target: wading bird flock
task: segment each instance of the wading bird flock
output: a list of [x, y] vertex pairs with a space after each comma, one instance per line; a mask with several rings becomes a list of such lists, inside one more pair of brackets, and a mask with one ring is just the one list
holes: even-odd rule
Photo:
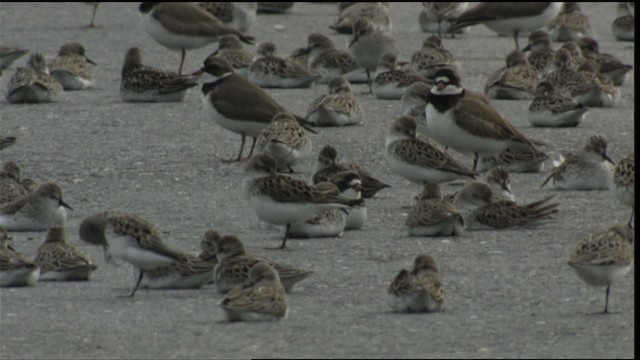
[[[633, 68], [610, 54], [600, 53], [588, 20], [576, 3], [416, 3], [421, 30], [431, 33], [409, 61], [403, 61], [387, 9], [394, 3], [341, 3], [339, 19], [327, 27], [327, 33], [345, 33], [345, 49], [320, 32], [308, 34], [307, 43], [290, 56], [279, 55], [273, 42], [258, 37], [257, 14], [265, 12], [287, 14], [294, 3], [141, 3], [138, 8], [147, 34], [162, 46], [181, 53], [176, 72], [143, 64], [143, 47], [130, 47], [124, 55], [119, 89], [122, 102], [181, 102], [191, 88], [201, 93], [205, 117], [224, 130], [241, 136], [240, 152], [230, 161], [245, 169], [237, 186], [259, 220], [285, 228], [280, 249], [292, 238], [340, 237], [346, 231], [362, 230], [368, 219], [367, 204], [376, 202], [377, 193], [392, 193], [395, 189], [376, 176], [376, 169], [366, 169], [339, 156], [335, 144], [314, 144], [310, 133], [366, 123], [367, 111], [358, 100], [364, 96], [401, 101], [396, 119], [389, 119], [385, 142], [371, 156], [382, 157], [393, 174], [423, 187], [406, 217], [406, 232], [413, 236], [463, 236], [467, 231], [544, 226], [562, 213], [562, 203], [554, 194], [523, 204], [512, 191], [509, 172], [539, 173], [550, 160], [550, 144], [526, 135], [495, 107], [492, 99], [518, 99], [533, 128], [579, 127], [591, 107], [615, 107], [621, 98], [621, 88]], [[218, 292], [227, 294], [220, 305], [229, 321], [280, 320], [289, 313], [287, 294], [297, 282], [322, 275], [321, 271], [298, 269], [250, 252], [238, 237], [209, 230], [202, 238], [202, 253], [196, 256], [166, 245], [156, 227], [138, 214], [109, 209], [95, 214], [85, 214], [78, 230], [81, 240], [104, 248], [105, 259], [120, 258], [136, 268], [136, 281], [130, 297], [140, 288], [197, 288], [213, 283]], [[71, 207], [63, 198], [63, 189], [53, 181], [40, 183], [25, 177], [19, 164], [3, 157], [0, 172], [0, 286], [24, 286], [47, 280], [90, 280], [98, 266], [67, 240], [66, 217]], [[585, 139], [584, 148], [560, 155], [539, 185], [567, 191], [609, 190], [621, 203], [632, 208], [631, 218], [585, 238], [569, 256], [568, 265], [589, 285], [606, 287], [605, 314], [609, 308], [610, 286], [629, 271], [633, 260], [634, 222], [634, 154], [614, 161], [607, 153], [608, 140], [599, 133]], [[34, 53], [12, 74], [5, 93], [8, 104], [54, 102], [61, 92], [93, 89], [91, 48], [77, 42], [62, 44], [56, 57], [48, 62], [41, 53]], [[412, 268], [389, 276], [388, 303], [397, 312], [429, 312], [445, 310], [446, 273], [441, 280], [437, 262], [430, 254], [416, 253]], [[506, 55], [505, 66], [487, 75], [484, 95], [465, 87], [462, 75], [455, 42], [474, 37], [469, 28], [479, 24], [514, 40], [514, 50]], [[264, 88], [308, 88], [316, 84], [328, 87], [326, 94], [310, 100], [305, 117], [291, 112], [278, 102]], [[46, 231], [44, 240], [32, 262], [8, 243], [15, 231]], [[620, 41], [633, 41], [634, 3], [620, 3], [611, 30]], [[217, 48], [191, 72], [183, 67], [187, 51], [217, 43]], [[2, 70], [27, 53], [25, 49], [0, 47]], [[300, 165], [309, 164], [313, 149], [320, 149], [311, 178], [301, 179], [295, 172]], [[462, 182], [463, 186], [454, 194], [442, 194], [441, 183]], [[20, 145], [20, 139], [6, 134], [0, 138], [0, 148]], [[89, 28], [108, 21], [99, 17], [98, 3], [86, 3], [94, 6]], [[474, 155], [471, 167], [452, 152]], [[365, 83], [368, 90], [364, 95], [353, 91], [352, 84]], [[247, 156], [243, 156], [247, 136], [253, 141]], [[254, 54], [248, 48], [259, 40]], [[529, 42], [521, 47], [523, 35]], [[554, 42], [564, 43], [555, 50]]]

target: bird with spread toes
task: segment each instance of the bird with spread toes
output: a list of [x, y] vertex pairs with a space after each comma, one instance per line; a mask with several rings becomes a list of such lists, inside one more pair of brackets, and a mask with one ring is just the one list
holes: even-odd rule
[[506, 56], [506, 66], [498, 70], [488, 77], [485, 86], [484, 91], [489, 97], [497, 99], [514, 99], [518, 100], [533, 99], [538, 81], [538, 72], [535, 67], [529, 65], [523, 52], [519, 50], [514, 50]]
[[[265, 91], [242, 76], [235, 73], [231, 64], [220, 56], [209, 56], [204, 62], [202, 71], [213, 77], [213, 81], [203, 84], [202, 89], [202, 100], [204, 109], [208, 117], [222, 127], [226, 129], [241, 135], [241, 146], [236, 159], [231, 161], [241, 161], [246, 136], [252, 137], [253, 141], [249, 155], [251, 157], [258, 137], [261, 131], [267, 127], [278, 113], [287, 111], [280, 105]], [[297, 120], [302, 123], [307, 123], [303, 118], [296, 116]]]
[[312, 145], [311, 140], [307, 135], [304, 127], [299, 124], [294, 116], [289, 113], [284, 112], [275, 115], [270, 124], [260, 132], [257, 141], [258, 149], [260, 153], [270, 155], [277, 161], [279, 170], [287, 170], [292, 173], [294, 172], [293, 167], [310, 155]]
[[541, 200], [522, 205], [506, 199], [495, 197], [489, 185], [481, 181], [473, 181], [468, 183], [455, 195], [454, 204], [463, 216], [467, 230], [487, 230], [517, 227], [527, 227], [540, 225], [553, 219], [552, 215], [558, 212], [559, 203], [549, 203], [556, 195], [551, 195]]
[[422, 4], [423, 8], [418, 18], [420, 26], [423, 32], [436, 33], [441, 37], [443, 33], [450, 33], [454, 38], [456, 33], [457, 34], [469, 31], [467, 27], [460, 28], [455, 31], [450, 30], [452, 19], [454, 19], [463, 13], [467, 9], [469, 2], [423, 2]]
[[596, 134], [589, 137], [580, 151], [567, 157], [559, 166], [552, 170], [552, 171], [539, 188], [543, 187], [551, 180], [556, 189], [563, 190], [610, 190], [613, 188], [612, 175], [612, 166], [607, 163], [615, 165], [614, 161], [610, 158], [607, 152], [607, 141], [603, 135]]
[[258, 3], [256, 2], [200, 2], [199, 5], [227, 26], [240, 32], [245, 32], [256, 23]]
[[320, 152], [314, 170], [314, 174], [310, 181], [315, 184], [325, 181], [331, 181], [331, 178], [339, 172], [351, 170], [357, 173], [361, 181], [362, 193], [362, 197], [367, 198], [372, 198], [378, 191], [391, 186], [371, 176], [369, 172], [357, 164], [350, 162], [343, 161], [338, 158], [338, 153], [336, 148], [330, 145], [326, 145]]
[[144, 65], [142, 61], [142, 55], [139, 48], [133, 47], [126, 52], [121, 72], [120, 93], [121, 97], [124, 102], [167, 102], [182, 101], [185, 97], [189, 89], [198, 85], [199, 76], [195, 75], [179, 75], [175, 72], [153, 68]]
[[388, 3], [374, 2], [358, 2], [343, 9], [338, 20], [329, 26], [331, 29], [344, 34], [350, 34], [354, 33], [353, 26], [360, 18], [364, 18], [368, 20], [376, 30], [387, 31], [391, 31], [392, 24], [391, 19], [388, 13]]
[[372, 90], [377, 99], [384, 99], [399, 100], [404, 94], [408, 86], [416, 82], [421, 82], [428, 83], [427, 79], [410, 69], [400, 69], [396, 68], [397, 56], [392, 54], [386, 54], [380, 59], [372, 84]]
[[178, 2], [142, 2], [138, 8], [142, 16], [145, 29], [154, 40], [170, 50], [181, 51], [181, 59], [178, 74], [181, 75], [186, 54], [186, 50], [201, 48], [213, 42], [219, 41], [220, 36], [228, 34], [234, 34], [242, 41], [249, 44], [253, 43], [253, 37], [245, 35], [234, 29], [230, 28], [197, 4]]
[[[343, 235], [347, 221], [345, 212], [340, 209], [333, 209], [320, 212], [312, 218], [303, 222], [292, 223], [289, 233], [290, 238], [309, 238], [340, 237]], [[335, 184], [328, 182], [322, 182], [314, 185], [322, 193], [336, 196], [340, 194], [339, 188]], [[348, 213], [351, 214], [352, 207]]]
[[43, 244], [37, 250], [34, 262], [41, 270], [39, 281], [85, 281], [91, 279], [97, 266], [92, 263], [88, 255], [68, 242], [66, 238], [66, 232], [64, 227], [51, 227], [48, 231]]
[[62, 86], [49, 74], [49, 70], [43, 55], [35, 53], [28, 60], [26, 67], [18, 67], [7, 85], [6, 97], [8, 102], [13, 103], [43, 103], [56, 101], [57, 97], [63, 90]]
[[632, 213], [628, 224], [630, 227], [633, 222], [635, 211], [635, 155], [632, 153], [619, 161], [614, 170], [613, 185], [615, 195], [619, 202], [632, 208]]
[[542, 74], [542, 72], [553, 60], [555, 52], [553, 49], [551, 39], [548, 33], [543, 30], [536, 30], [529, 35], [528, 44], [521, 50], [524, 52], [531, 51], [527, 59], [530, 65], [534, 66], [539, 73]]
[[616, 57], [607, 53], [599, 53], [599, 45], [597, 41], [590, 37], [584, 37], [577, 40], [577, 44], [580, 48], [584, 57], [588, 59], [593, 59], [599, 66], [600, 73], [610, 78], [616, 86], [620, 86], [624, 84], [626, 80], [629, 76], [629, 72], [633, 69], [633, 65], [626, 64]]
[[611, 25], [612, 32], [615, 38], [620, 41], [635, 41], [635, 2], [619, 2], [617, 6], [617, 16], [614, 20]]
[[146, 271], [168, 266], [179, 261], [190, 261], [189, 257], [181, 252], [171, 249], [165, 244], [152, 224], [138, 216], [130, 213], [111, 211], [105, 211], [86, 217], [81, 223], [79, 229], [79, 236], [84, 241], [96, 245], [102, 246], [105, 252], [105, 257], [108, 261], [112, 258], [122, 259], [140, 270], [136, 284], [129, 297], [134, 296]]
[[246, 167], [242, 183], [246, 200], [259, 218], [264, 221], [277, 225], [286, 225], [286, 229], [282, 244], [279, 248], [284, 250], [292, 223], [308, 220], [321, 211], [337, 208], [348, 209], [357, 204], [358, 200], [350, 200], [340, 196], [325, 194], [301, 180], [285, 175], [277, 173], [277, 162], [273, 157], [266, 155], [258, 155], [251, 158]]
[[95, 83], [91, 71], [89, 64], [97, 65], [85, 55], [85, 48], [81, 43], [75, 42], [63, 44], [58, 53], [58, 56], [49, 63], [50, 74], [54, 78], [61, 84], [65, 91], [88, 89], [93, 87]]
[[545, 156], [534, 144], [529, 138], [517, 129], [501, 114], [494, 107], [475, 96], [465, 96], [466, 90], [461, 84], [460, 77], [454, 69], [444, 68], [437, 71], [435, 75], [435, 84], [431, 89], [428, 96], [428, 102], [425, 112], [428, 133], [437, 141], [460, 152], [475, 154], [473, 172], [476, 169], [479, 155], [493, 155], [510, 148], [517, 150], [528, 150], [537, 157]]
[[309, 277], [314, 272], [299, 269], [289, 266], [281, 264], [266, 258], [248, 253], [242, 241], [237, 237], [233, 235], [224, 235], [215, 242], [218, 262], [214, 271], [214, 281], [218, 292], [223, 293], [227, 293], [236, 287], [241, 286], [250, 279], [250, 272], [253, 266], [261, 262], [267, 264], [276, 270], [285, 291], [289, 293], [295, 284]]
[[579, 125], [585, 117], [588, 110], [584, 105], [577, 103], [571, 98], [564, 95], [554, 87], [552, 83], [548, 81], [540, 81], [536, 88], [535, 97], [529, 107], [528, 112], [528, 119], [532, 126], [541, 127], [574, 127]]
[[4, 227], [0, 225], [0, 287], [29, 286], [35, 285], [39, 278], [40, 270], [37, 266], [22, 254], [16, 251], [8, 244], [11, 239], [8, 235], [7, 231]]
[[610, 290], [612, 284], [623, 277], [631, 268], [634, 255], [634, 230], [627, 224], [616, 224], [605, 230], [595, 233], [580, 241], [575, 250], [571, 253], [568, 264], [586, 284], [597, 287], [606, 286], [606, 292], [604, 314], [609, 313], [608, 306]]
[[288, 314], [288, 306], [286, 298], [286, 294], [279, 277], [277, 271], [267, 264], [263, 263], [258, 263], [251, 268], [250, 272], [249, 279], [243, 287], [239, 287], [231, 291], [219, 305], [224, 311], [227, 319], [232, 322], [237, 321], [269, 321], [285, 319]]
[[313, 83], [322, 77], [311, 72], [311, 71], [295, 62], [290, 61], [276, 55], [276, 45], [272, 42], [266, 42], [259, 45], [257, 52], [247, 72], [247, 78], [253, 83], [264, 88], [309, 88]]
[[365, 18], [360, 18], [353, 24], [353, 33], [348, 45], [349, 52], [356, 62], [356, 64], [366, 70], [367, 78], [369, 85], [369, 93], [372, 93], [372, 80], [371, 73], [375, 71], [381, 58], [386, 54], [398, 55], [399, 51], [397, 41], [390, 33], [375, 29], [369, 20]]
[[499, 35], [512, 35], [515, 43], [516, 49], [519, 49], [518, 36], [522, 33], [527, 33], [549, 25], [554, 20], [561, 10], [562, 2], [483, 2], [467, 10], [456, 18], [452, 19], [453, 23], [449, 30], [454, 31], [461, 28], [478, 24], [482, 24]]
[[408, 214], [405, 224], [408, 233], [413, 236], [455, 236], [463, 234], [465, 226], [463, 217], [456, 208], [453, 203], [443, 198], [439, 187], [436, 183], [424, 182], [422, 193], [418, 196], [415, 204]]
[[408, 67], [412, 69], [424, 77], [432, 80], [434, 75], [440, 68], [451, 67], [458, 69], [461, 67], [460, 66], [454, 55], [448, 50], [444, 48], [440, 37], [434, 35], [426, 38], [423, 42], [421, 48], [413, 53]]
[[589, 19], [582, 11], [577, 2], [564, 2], [561, 11], [551, 23], [549, 26], [549, 31], [553, 40], [558, 42], [575, 41], [591, 32], [591, 28]]
[[509, 148], [495, 155], [479, 156], [478, 167], [478, 171], [487, 171], [496, 166], [501, 166], [513, 173], [522, 173], [539, 172], [544, 169], [544, 165], [548, 158], [547, 154], [539, 155], [527, 150], [514, 150]]
[[408, 116], [402, 116], [394, 120], [385, 141], [385, 159], [390, 169], [396, 174], [416, 184], [422, 184], [426, 181], [434, 183], [439, 183], [462, 179], [474, 179], [477, 174], [463, 166], [454, 158], [439, 146], [435, 146], [430, 142], [419, 139], [416, 132], [417, 124], [415, 118]]
[[242, 47], [242, 43], [237, 36], [231, 34], [221, 37], [220, 39], [217, 50], [213, 52], [210, 56], [219, 56], [225, 59], [232, 65], [234, 72], [247, 78], [247, 73], [253, 60], [253, 55], [248, 51]]
[[364, 112], [358, 100], [354, 97], [351, 85], [344, 76], [337, 76], [332, 78], [328, 83], [329, 93], [321, 96], [313, 100], [308, 107], [306, 118], [309, 122], [317, 126], [343, 126], [359, 124], [363, 120]]
[[32, 192], [24, 196], [20, 196], [12, 201], [5, 204], [0, 207], [0, 224], [10, 231], [45, 231], [54, 226], [65, 226], [66, 222], [66, 211], [64, 208], [72, 209], [67, 203], [63, 201], [63, 192], [61, 187], [57, 183], [48, 182], [40, 185]]
[[490, 186], [493, 192], [494, 196], [512, 201], [515, 201], [515, 199], [511, 189], [510, 175], [509, 171], [505, 168], [501, 166], [496, 166], [488, 171], [485, 178], [485, 182]]
[[313, 33], [308, 36], [307, 43], [307, 47], [298, 53], [297, 56], [308, 55], [307, 64], [309, 70], [321, 76], [317, 83], [326, 83], [336, 76], [342, 75], [350, 82], [366, 82], [367, 80], [365, 71], [357, 66], [355, 61], [347, 51], [336, 48], [334, 43], [328, 36], [318, 33]]
[[388, 288], [387, 301], [391, 308], [397, 312], [436, 312], [444, 310], [445, 289], [439, 278], [439, 271], [435, 259], [431, 256], [424, 254], [419, 254], [414, 260], [413, 268], [409, 271], [402, 269], [396, 276]]

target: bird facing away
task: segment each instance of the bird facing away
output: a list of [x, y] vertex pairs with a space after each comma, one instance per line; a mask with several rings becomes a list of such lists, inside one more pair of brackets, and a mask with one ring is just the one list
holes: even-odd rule
[[569, 266], [573, 268], [581, 279], [589, 285], [594, 286], [606, 286], [606, 293], [604, 313], [608, 313], [608, 300], [612, 283], [620, 279], [630, 270], [634, 254], [633, 244], [634, 240], [634, 230], [629, 226], [625, 224], [616, 224], [605, 230], [591, 235], [579, 242], [576, 248], [571, 254], [568, 262]]
[[229, 321], [268, 321], [285, 319], [288, 313], [288, 306], [285, 291], [281, 283], [277, 271], [267, 264], [260, 262], [255, 265], [251, 268], [249, 280], [244, 287], [239, 287], [231, 291], [219, 305], [224, 311], [226, 316]]
[[421, 254], [415, 257], [413, 269], [409, 271], [402, 269], [396, 276], [389, 286], [387, 300], [388, 304], [397, 312], [435, 312], [443, 310], [445, 294], [444, 288], [439, 279], [439, 273], [437, 265], [433, 257], [425, 254]]

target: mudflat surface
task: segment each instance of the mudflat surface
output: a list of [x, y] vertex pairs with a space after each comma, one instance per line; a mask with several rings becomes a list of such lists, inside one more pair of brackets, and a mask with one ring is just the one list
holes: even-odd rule
[[[64, 42], [81, 41], [94, 61], [95, 90], [64, 93], [56, 104], [11, 105], [0, 99], [1, 132], [18, 137], [19, 143], [1, 152], [0, 159], [18, 161], [26, 176], [41, 181], [55, 181], [63, 187], [65, 201], [75, 209], [68, 216], [68, 240], [90, 254], [99, 267], [92, 282], [41, 283], [29, 288], [0, 289], [0, 358], [238, 358], [261, 357], [479, 357], [630, 358], [634, 356], [634, 272], [612, 287], [609, 315], [603, 315], [605, 289], [586, 286], [565, 263], [577, 242], [592, 233], [629, 218], [630, 209], [618, 203], [611, 191], [561, 192], [539, 187], [547, 173], [512, 174], [512, 187], [518, 202], [529, 202], [555, 193], [561, 205], [555, 221], [535, 229], [467, 232], [456, 238], [421, 238], [408, 236], [403, 226], [408, 208], [421, 188], [391, 173], [383, 158], [384, 139], [391, 121], [402, 112], [400, 103], [360, 94], [365, 85], [353, 87], [367, 114], [362, 126], [320, 129], [313, 137], [313, 156], [296, 169], [302, 177], [309, 178], [318, 152], [326, 144], [334, 144], [342, 158], [359, 163], [392, 187], [367, 202], [369, 218], [364, 230], [345, 233], [341, 238], [289, 241], [286, 251], [262, 249], [279, 244], [285, 229], [259, 221], [243, 197], [239, 184], [244, 164], [220, 162], [237, 154], [241, 137], [217, 126], [202, 111], [199, 88], [192, 89], [182, 103], [132, 104], [122, 103], [118, 92], [123, 56], [128, 47], [141, 47], [147, 65], [177, 70], [180, 56], [156, 43], [145, 31], [135, 3], [102, 4], [98, 10], [96, 29], [86, 29], [92, 8], [81, 3], [0, 4], [0, 43], [41, 52], [52, 58]], [[127, 262], [104, 263], [101, 249], [84, 244], [76, 233], [82, 218], [107, 209], [133, 212], [156, 224], [168, 245], [197, 253], [201, 236], [210, 228], [229, 234], [237, 234], [251, 251], [316, 273], [289, 293], [290, 317], [280, 322], [227, 324], [218, 305], [222, 298], [211, 285], [198, 290], [140, 290], [133, 299], [119, 297], [128, 294], [134, 285], [134, 270]], [[530, 101], [493, 101], [494, 106], [527, 135], [550, 144], [546, 151], [577, 150], [592, 133], [603, 133], [609, 140], [609, 153], [615, 161], [634, 150], [634, 77], [632, 73], [616, 108], [592, 108], [578, 128], [550, 129], [531, 128], [525, 116]], [[400, 268], [409, 267], [417, 253], [430, 253], [437, 260], [446, 293], [446, 311], [435, 314], [395, 314], [385, 302], [386, 288]], [[249, 32], [260, 42], [272, 40], [283, 54], [306, 44], [306, 36], [313, 31], [328, 34], [344, 49], [349, 38], [327, 29], [339, 13], [335, 4], [297, 3], [288, 15], [260, 15]], [[467, 34], [443, 42], [460, 59], [464, 86], [481, 91], [488, 75], [504, 64], [504, 56], [513, 48], [513, 41], [477, 25]], [[610, 29], [616, 11], [613, 3], [583, 3], [601, 50], [634, 65], [634, 43], [615, 41]], [[403, 60], [408, 60], [425, 38], [418, 25], [419, 3], [391, 3], [390, 13]], [[301, 90], [267, 90], [286, 108], [303, 115], [310, 101], [327, 91], [323, 85]], [[31, 257], [44, 239], [44, 233], [13, 233], [15, 248]], [[187, 53], [185, 70], [194, 71], [217, 44]], [[1, 79], [3, 93], [15, 67], [26, 63], [26, 57], [17, 61]], [[458, 187], [445, 184], [443, 192], [455, 191]], [[456, 154], [470, 166], [471, 158]]]

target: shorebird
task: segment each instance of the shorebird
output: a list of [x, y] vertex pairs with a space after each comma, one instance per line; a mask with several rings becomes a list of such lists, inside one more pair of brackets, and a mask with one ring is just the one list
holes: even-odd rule
[[[226, 60], [217, 56], [210, 56], [204, 62], [202, 70], [213, 77], [213, 81], [206, 83], [202, 85], [202, 100], [205, 111], [209, 117], [222, 127], [233, 132], [241, 134], [242, 140], [241, 146], [236, 161], [242, 161], [242, 153], [247, 135], [253, 137], [253, 141], [249, 156], [251, 156], [258, 136], [263, 129], [272, 121], [276, 114], [287, 111], [276, 102], [268, 93], [242, 76], [234, 73], [233, 66]], [[296, 116], [297, 120], [302, 123], [307, 123], [303, 118]]]
[[112, 257], [124, 260], [140, 270], [136, 284], [129, 297], [134, 296], [146, 271], [168, 266], [178, 261], [190, 261], [187, 255], [166, 246], [152, 224], [136, 215], [128, 213], [111, 211], [105, 211], [87, 217], [80, 223], [79, 234], [81, 239], [89, 243], [103, 247], [107, 261]]
[[347, 209], [357, 204], [358, 200], [349, 200], [343, 197], [322, 193], [316, 188], [307, 184], [303, 181], [289, 176], [277, 173], [277, 163], [270, 155], [256, 155], [249, 160], [242, 183], [247, 201], [258, 217], [260, 219], [276, 225], [286, 225], [286, 229], [282, 244], [279, 248], [284, 250], [292, 223], [308, 220], [321, 211], [337, 208]]
[[63, 192], [61, 187], [55, 183], [49, 182], [40, 185], [32, 192], [24, 196], [19, 197], [5, 204], [0, 207], [0, 224], [10, 231], [45, 231], [54, 226], [65, 226], [66, 222], [66, 212], [64, 208], [72, 209], [67, 203], [63, 201]]
[[29, 59], [26, 67], [18, 67], [7, 85], [6, 98], [11, 103], [42, 103], [55, 101], [57, 97], [63, 90], [62, 86], [50, 75], [44, 56], [38, 53], [34, 53]]
[[45, 239], [43, 243], [38, 249], [35, 257], [34, 262], [41, 270], [39, 281], [85, 281], [91, 279], [97, 266], [92, 263], [88, 255], [68, 242], [66, 238], [66, 232], [64, 227], [51, 227], [48, 231]]
[[367, 75], [367, 81], [369, 84], [369, 93], [372, 93], [371, 82], [372, 82], [371, 73], [375, 71], [381, 58], [386, 54], [391, 54], [397, 56], [399, 52], [397, 41], [390, 33], [375, 29], [369, 20], [365, 18], [360, 18], [353, 24], [353, 34], [348, 45], [349, 51], [359, 67], [365, 68]]
[[435, 140], [458, 151], [475, 153], [473, 172], [476, 169], [479, 155], [493, 155], [510, 148], [517, 150], [528, 150], [540, 157], [544, 156], [527, 137], [513, 126], [508, 120], [489, 104], [479, 100], [477, 97], [465, 96], [466, 90], [460, 85], [460, 77], [454, 69], [446, 68], [437, 71], [435, 75], [435, 84], [430, 91], [426, 108], [426, 121], [428, 132]]
[[81, 43], [75, 42], [71, 42], [63, 45], [60, 49], [56, 58], [49, 63], [49, 67], [50, 75], [54, 78], [61, 84], [65, 91], [72, 90], [78, 90], [92, 88], [95, 82], [92, 77], [90, 65], [88, 64], [97, 65], [85, 55], [85, 48]]
[[512, 35], [517, 49], [519, 49], [518, 41], [518, 37], [520, 33], [533, 31], [546, 26], [557, 16], [560, 11], [562, 6], [562, 2], [485, 2], [469, 9], [453, 20], [453, 24], [448, 30], [453, 31], [464, 27], [481, 23], [498, 34], [507, 35]]
[[616, 224], [603, 231], [591, 235], [579, 242], [576, 248], [569, 257], [568, 265], [574, 269], [579, 277], [590, 286], [607, 286], [606, 293], [604, 313], [608, 313], [608, 300], [612, 283], [620, 279], [630, 270], [634, 254], [633, 244], [634, 240], [634, 230], [628, 225]]
[[152, 2], [142, 2], [138, 9], [142, 13], [145, 29], [158, 43], [171, 50], [181, 51], [181, 59], [178, 74], [181, 74], [183, 65], [187, 50], [200, 48], [218, 40], [221, 35], [234, 34], [242, 41], [249, 44], [253, 43], [253, 37], [245, 35], [238, 31], [227, 26], [200, 6], [191, 3], [171, 2], [162, 3]]
[[0, 225], [0, 287], [23, 286], [31, 286], [35, 285], [39, 278], [40, 270], [37, 266], [22, 254], [14, 250], [9, 244], [10, 237], [9, 237], [6, 229]]
[[439, 279], [439, 272], [435, 259], [431, 256], [425, 254], [421, 254], [415, 257], [413, 268], [409, 271], [402, 269], [396, 276], [388, 288], [387, 302], [396, 312], [434, 312], [442, 310], [445, 296], [444, 288]]
[[199, 76], [195, 75], [179, 75], [174, 72], [145, 66], [142, 61], [142, 55], [140, 49], [135, 47], [129, 49], [125, 55], [121, 72], [120, 93], [121, 97], [124, 102], [166, 102], [181, 101], [184, 99], [189, 88], [195, 87], [198, 83]]

